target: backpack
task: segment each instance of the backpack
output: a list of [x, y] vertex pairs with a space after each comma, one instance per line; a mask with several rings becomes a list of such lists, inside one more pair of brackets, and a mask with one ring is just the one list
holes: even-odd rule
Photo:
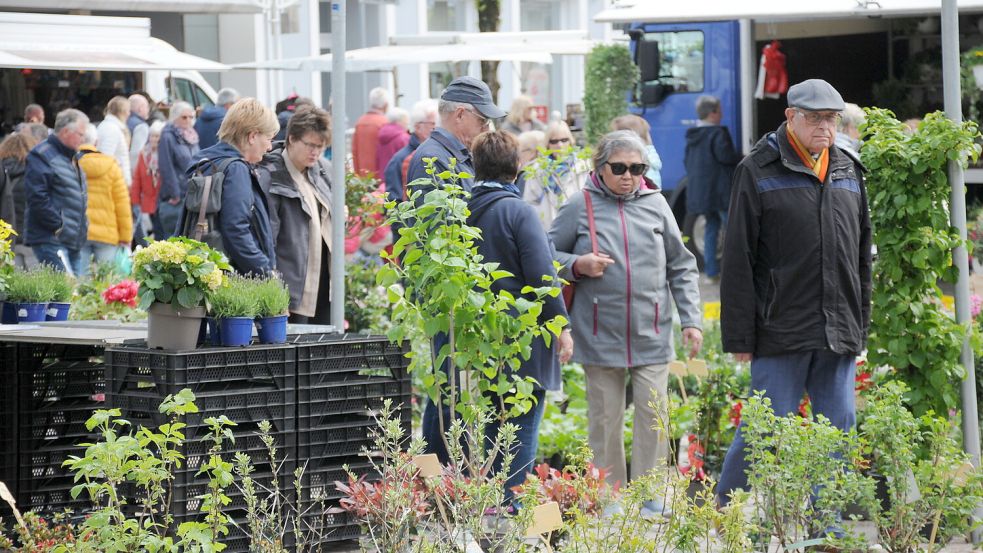
[[[184, 212], [179, 234], [205, 243], [214, 249], [224, 252], [222, 236], [217, 226], [217, 218], [222, 206], [222, 198], [223, 184], [227, 167], [239, 158], [228, 157], [217, 163], [212, 160], [205, 159], [198, 162], [194, 167], [194, 172], [188, 180], [188, 185], [184, 203]], [[204, 174], [205, 165], [211, 165], [213, 169], [210, 175]]]

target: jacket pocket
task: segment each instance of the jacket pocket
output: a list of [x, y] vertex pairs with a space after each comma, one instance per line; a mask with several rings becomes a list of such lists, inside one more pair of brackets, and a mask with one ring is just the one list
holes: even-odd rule
[[769, 271], [769, 282], [765, 312], [765, 321], [767, 322], [771, 320], [776, 302], [778, 293], [778, 288], [776, 275], [776, 271], [773, 269]]
[[598, 331], [598, 301], [596, 297], [594, 297], [592, 306], [593, 312], [593, 335], [597, 337]]
[[657, 335], [660, 333], [659, 327], [660, 309], [659, 303], [656, 301], [654, 304], [654, 319], [653, 324], [654, 330]]

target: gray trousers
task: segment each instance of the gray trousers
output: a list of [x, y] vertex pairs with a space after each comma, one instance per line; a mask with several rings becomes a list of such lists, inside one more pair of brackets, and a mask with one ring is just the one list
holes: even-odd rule
[[[589, 429], [588, 442], [594, 454], [594, 465], [610, 470], [607, 479], [610, 484], [620, 482], [623, 488], [628, 482], [625, 454], [623, 430], [626, 396], [626, 377], [629, 370], [631, 376], [634, 411], [631, 475], [632, 480], [642, 476], [657, 468], [665, 468], [668, 460], [668, 443], [662, 428], [668, 424], [667, 402], [668, 368], [667, 364], [656, 364], [631, 367], [608, 367], [584, 365], [587, 389]], [[659, 413], [652, 407], [653, 402], [658, 406]]]

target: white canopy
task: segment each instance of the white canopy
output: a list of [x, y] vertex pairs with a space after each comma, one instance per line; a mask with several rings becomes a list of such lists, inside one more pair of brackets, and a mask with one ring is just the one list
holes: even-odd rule
[[178, 51], [168, 43], [150, 36], [150, 20], [146, 18], [79, 16], [15, 13], [0, 13], [0, 67], [45, 69], [141, 71], [150, 70], [183, 70], [224, 71], [230, 68], [226, 65]]
[[188, 13], [260, 13], [263, 9], [253, 0], [3, 0], [4, 8], [50, 9], [65, 10], [101, 10], [127, 12], [136, 11], [153, 12]]
[[[713, 21], [742, 19], [753, 19], [759, 21], [784, 21], [810, 19], [864, 17], [900, 17], [938, 14], [941, 8], [939, 0], [880, 0], [875, 2], [862, 0], [692, 0], [681, 2], [639, 0], [625, 2], [602, 11], [595, 16], [595, 21], [615, 23], [650, 22]], [[983, 0], [958, 0], [959, 10], [983, 10]]]
[[[350, 50], [345, 53], [346, 71], [351, 72], [391, 70], [397, 66], [410, 64], [480, 60], [516, 61], [551, 63], [553, 55], [585, 55], [597, 43], [587, 39], [587, 32], [573, 31], [548, 31], [528, 33], [431, 33], [427, 35], [401, 36], [391, 37], [389, 45]], [[332, 54], [302, 57], [237, 64], [236, 68], [299, 70], [331, 72]]]

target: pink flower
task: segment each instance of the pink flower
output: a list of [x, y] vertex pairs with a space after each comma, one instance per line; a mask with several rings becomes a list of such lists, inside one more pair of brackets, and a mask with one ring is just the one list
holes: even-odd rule
[[970, 298], [971, 316], [974, 320], [978, 316], [983, 308], [983, 298], [976, 294], [972, 294]]
[[107, 304], [116, 303], [122, 303], [132, 308], [136, 308], [137, 304], [137, 297], [139, 288], [139, 284], [132, 280], [126, 279], [106, 289], [102, 294], [103, 299]]

